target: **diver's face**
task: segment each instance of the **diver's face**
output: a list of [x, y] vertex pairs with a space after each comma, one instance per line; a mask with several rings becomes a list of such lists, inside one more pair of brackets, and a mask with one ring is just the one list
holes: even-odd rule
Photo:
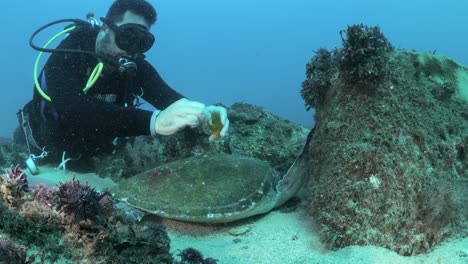
[[[108, 26], [104, 24], [101, 29], [97, 37], [95, 47], [95, 52], [101, 55], [115, 57], [125, 56], [130, 55], [125, 51], [118, 47], [115, 41], [115, 34]], [[130, 23], [134, 23], [142, 25], [149, 29], [150, 25], [147, 24], [142, 16], [136, 14], [130, 11], [126, 11], [123, 16], [123, 20], [114, 23], [118, 26]]]

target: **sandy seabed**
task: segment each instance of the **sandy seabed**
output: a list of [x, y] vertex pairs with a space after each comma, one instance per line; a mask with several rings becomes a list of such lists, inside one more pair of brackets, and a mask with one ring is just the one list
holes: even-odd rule
[[167, 220], [163, 223], [168, 226], [168, 232], [171, 239], [171, 251], [176, 252], [189, 246], [199, 250], [207, 257], [218, 259], [219, 264], [308, 264], [358, 263], [425, 264], [445, 264], [468, 263], [468, 238], [452, 240], [441, 245], [432, 252], [409, 257], [404, 257], [384, 248], [373, 246], [352, 246], [336, 251], [326, 250], [320, 242], [317, 233], [309, 223], [310, 219], [300, 210], [288, 213], [274, 211], [238, 225], [229, 225], [225, 227], [213, 227], [196, 225]]

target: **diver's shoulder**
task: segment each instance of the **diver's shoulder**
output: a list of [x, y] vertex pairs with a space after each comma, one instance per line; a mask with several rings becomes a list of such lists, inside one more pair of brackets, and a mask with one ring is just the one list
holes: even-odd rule
[[76, 23], [70, 26], [76, 27], [71, 31], [70, 31], [68, 36], [65, 41], [69, 43], [68, 45], [85, 50], [93, 50], [94, 48], [95, 41], [97, 37], [99, 31], [99, 27], [94, 27], [88, 23]]
[[72, 30], [71, 33], [77, 34], [94, 36], [97, 35], [100, 29], [100, 27], [95, 25], [90, 24], [89, 22], [84, 21], [82, 22], [73, 24], [69, 26], [75, 26], [75, 29]]

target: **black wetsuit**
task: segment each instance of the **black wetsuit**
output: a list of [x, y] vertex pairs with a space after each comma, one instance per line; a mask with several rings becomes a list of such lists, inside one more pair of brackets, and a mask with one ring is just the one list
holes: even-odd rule
[[[61, 155], [63, 151], [67, 151], [67, 156], [90, 155], [110, 150], [112, 141], [116, 137], [121, 137], [143, 135], [150, 135], [150, 121], [153, 112], [134, 108], [135, 95], [139, 95], [157, 109], [163, 109], [184, 96], [175, 91], [167, 84], [163, 80], [153, 66], [143, 59], [138, 62], [138, 69], [135, 76], [131, 77], [118, 71], [106, 72], [106, 68], [93, 86], [87, 93], [82, 92], [91, 72], [98, 63], [98, 59], [91, 55], [76, 53], [53, 53], [48, 60], [40, 74], [39, 79], [43, 89], [50, 97], [52, 102], [46, 101], [35, 89], [33, 100], [25, 106], [24, 111], [29, 117], [33, 136], [39, 146], [44, 147], [55, 156]], [[94, 52], [98, 29], [90, 26], [80, 26], [73, 30], [67, 38], [63, 40], [57, 48], [64, 49], [84, 50]], [[134, 84], [129, 88], [129, 77]]]

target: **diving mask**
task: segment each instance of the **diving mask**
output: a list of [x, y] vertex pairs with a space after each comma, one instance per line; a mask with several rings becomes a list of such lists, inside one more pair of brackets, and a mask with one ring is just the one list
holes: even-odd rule
[[144, 26], [136, 23], [132, 23], [124, 24], [118, 27], [115, 23], [108, 19], [102, 17], [100, 18], [115, 34], [115, 41], [118, 47], [123, 50], [127, 52], [132, 54], [143, 53], [149, 50], [153, 45], [155, 41], [154, 35], [150, 33], [148, 29]]

